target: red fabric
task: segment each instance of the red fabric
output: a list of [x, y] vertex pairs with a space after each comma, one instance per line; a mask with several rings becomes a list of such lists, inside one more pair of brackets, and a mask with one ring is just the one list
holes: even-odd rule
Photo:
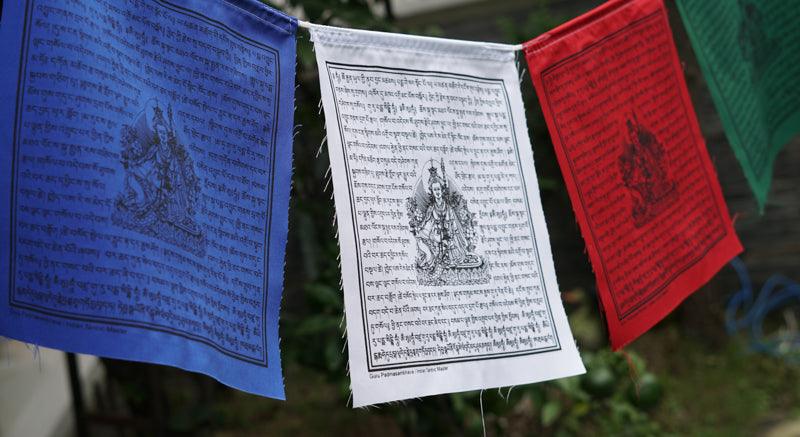
[[684, 81], [662, 0], [612, 0], [592, 11], [524, 44], [528, 64], [596, 277], [599, 293], [609, 327], [612, 349], [619, 349], [647, 331], [714, 275], [729, 260], [742, 251], [705, 146]]

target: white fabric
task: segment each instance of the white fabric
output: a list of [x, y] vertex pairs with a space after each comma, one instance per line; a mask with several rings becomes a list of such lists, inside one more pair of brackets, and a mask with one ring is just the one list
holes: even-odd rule
[[526, 125], [513, 51], [506, 46], [311, 26], [320, 76], [338, 222], [354, 407], [436, 394], [523, 384], [584, 373], [559, 295]]

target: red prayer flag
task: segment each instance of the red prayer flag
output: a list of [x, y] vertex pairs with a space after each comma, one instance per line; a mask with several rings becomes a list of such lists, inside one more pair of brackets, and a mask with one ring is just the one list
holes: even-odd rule
[[728, 261], [743, 250], [736, 236], [688, 94], [662, 0], [613, 0], [524, 44], [527, 61], [595, 274], [614, 350], [621, 348], [652, 327], [713, 276]]

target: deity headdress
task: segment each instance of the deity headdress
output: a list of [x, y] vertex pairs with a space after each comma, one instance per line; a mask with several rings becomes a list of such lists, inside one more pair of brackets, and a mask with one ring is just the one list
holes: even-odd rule
[[430, 174], [428, 181], [428, 190], [430, 194], [431, 188], [434, 183], [439, 183], [443, 190], [446, 191], [447, 187], [447, 183], [445, 169], [444, 165], [443, 160], [440, 160], [441, 177], [438, 173], [439, 169], [438, 170], [432, 161], [431, 163], [431, 167], [428, 169]]
[[165, 128], [168, 128], [168, 126], [162, 110], [157, 103], [153, 109], [153, 116], [151, 121], [152, 128], [155, 130], [157, 126], [161, 125]]

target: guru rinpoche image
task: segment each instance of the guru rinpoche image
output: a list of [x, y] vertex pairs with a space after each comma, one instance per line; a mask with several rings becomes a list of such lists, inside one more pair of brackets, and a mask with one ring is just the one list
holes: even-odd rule
[[483, 257], [477, 254], [474, 242], [476, 224], [475, 215], [469, 211], [466, 201], [457, 188], [454, 182], [447, 176], [443, 159], [438, 162], [431, 160], [426, 164], [427, 178], [421, 176], [415, 187], [414, 195], [407, 199], [407, 205], [410, 229], [416, 240], [417, 254], [415, 262], [419, 285], [448, 285], [481, 284], [488, 283], [487, 264]]
[[192, 159], [185, 147], [179, 142], [173, 118], [172, 105], [167, 105], [166, 112], [157, 100], [151, 99], [132, 124], [123, 126], [121, 138], [121, 163], [125, 171], [124, 185], [116, 200], [116, 209], [113, 218], [117, 225], [170, 243], [201, 256], [205, 253], [205, 237], [195, 218], [200, 187]]

